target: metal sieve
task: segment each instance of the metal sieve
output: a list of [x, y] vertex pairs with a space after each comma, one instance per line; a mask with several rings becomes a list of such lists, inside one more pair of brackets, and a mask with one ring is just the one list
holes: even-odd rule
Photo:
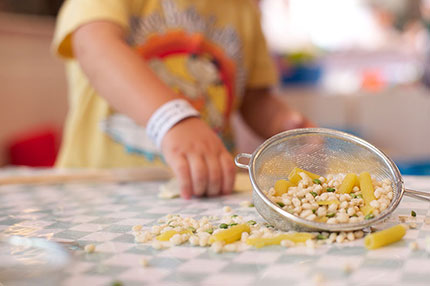
[[[238, 167], [248, 170], [253, 189], [253, 199], [255, 207], [262, 217], [268, 222], [280, 230], [315, 231], [351, 231], [365, 228], [384, 220], [393, 212], [400, 202], [404, 194], [419, 199], [430, 201], [430, 193], [405, 189], [403, 180], [397, 167], [393, 161], [379, 149], [362, 139], [347, 133], [329, 129], [319, 128], [306, 128], [291, 130], [275, 135], [261, 144], [253, 154], [242, 153], [235, 156], [235, 162]], [[322, 176], [329, 174], [346, 173], [359, 173], [366, 171], [378, 180], [388, 179], [392, 182], [393, 198], [388, 208], [372, 219], [356, 223], [330, 224], [306, 220], [284, 210], [270, 200], [262, 191], [272, 188], [278, 179], [285, 179], [295, 166]], [[240, 162], [243, 157], [249, 159], [248, 165]]]

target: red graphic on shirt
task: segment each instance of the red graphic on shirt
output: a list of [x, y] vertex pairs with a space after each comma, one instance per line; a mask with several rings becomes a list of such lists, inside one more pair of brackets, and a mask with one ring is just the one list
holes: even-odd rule
[[137, 51], [147, 62], [152, 69], [158, 76], [162, 80], [191, 103], [202, 115], [203, 119], [216, 131], [222, 134], [226, 132], [225, 128], [228, 126], [228, 118], [230, 117], [234, 103], [234, 93], [236, 66], [233, 60], [227, 57], [223, 50], [200, 34], [188, 34], [181, 30], [177, 30], [167, 32], [163, 34], [155, 34], [149, 37], [146, 42], [136, 47]]

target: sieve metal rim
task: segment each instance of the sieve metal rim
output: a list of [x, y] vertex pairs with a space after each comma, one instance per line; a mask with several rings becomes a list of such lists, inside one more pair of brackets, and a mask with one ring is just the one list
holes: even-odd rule
[[[286, 131], [278, 134], [268, 139], [264, 142], [253, 152], [251, 156], [245, 156], [246, 154], [239, 154], [236, 158], [236, 164], [240, 167], [247, 166], [238, 162], [241, 157], [248, 157], [249, 161], [247, 168], [249, 171], [250, 180], [254, 191], [263, 202], [262, 206], [256, 205], [257, 211], [262, 214], [261, 208], [266, 207], [277, 213], [302, 229], [315, 230], [338, 231], [349, 231], [362, 229], [384, 220], [397, 208], [404, 194], [405, 190], [404, 183], [399, 170], [394, 162], [381, 150], [363, 139], [347, 133], [331, 129], [323, 128], [304, 128]], [[268, 198], [258, 186], [255, 178], [256, 164], [260, 155], [269, 147], [278, 142], [288, 137], [297, 136], [308, 135], [313, 134], [338, 138], [358, 145], [367, 149], [378, 156], [386, 165], [395, 179], [393, 183], [395, 195], [388, 208], [376, 217], [372, 219], [356, 223], [330, 224], [311, 221], [299, 217], [284, 210], [279, 207]], [[270, 222], [270, 218], [264, 218]]]

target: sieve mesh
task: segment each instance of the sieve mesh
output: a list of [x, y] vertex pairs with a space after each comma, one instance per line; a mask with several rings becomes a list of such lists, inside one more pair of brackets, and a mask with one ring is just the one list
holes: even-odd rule
[[[250, 160], [249, 167], [250, 176], [255, 191], [254, 200], [261, 200], [261, 203], [257, 202], [256, 206], [261, 215], [274, 225], [282, 229], [291, 229], [291, 222], [298, 228], [336, 230], [346, 230], [359, 229], [384, 218], [398, 205], [403, 194], [403, 184], [400, 173], [394, 163], [381, 151], [369, 143], [359, 138], [349, 134], [329, 129], [315, 128], [308, 128], [304, 129], [298, 129], [281, 133], [271, 138], [264, 143], [255, 151]], [[392, 183], [394, 195], [389, 207], [382, 213], [372, 220], [354, 224], [342, 224], [332, 225], [307, 221], [290, 214], [274, 205], [265, 195], [262, 191], [274, 186], [275, 182], [280, 179], [285, 179], [295, 166], [323, 176], [340, 173], [359, 173], [366, 171], [378, 180], [389, 179]]]

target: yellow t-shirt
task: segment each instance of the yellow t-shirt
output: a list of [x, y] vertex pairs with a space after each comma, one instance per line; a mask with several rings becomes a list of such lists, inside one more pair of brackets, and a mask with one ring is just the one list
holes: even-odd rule
[[202, 117], [218, 134], [230, 151], [234, 149], [230, 117], [240, 104], [240, 97], [246, 88], [268, 87], [276, 83], [277, 77], [260, 26], [258, 9], [252, 0], [67, 0], [61, 9], [53, 42], [54, 51], [65, 60], [69, 87], [69, 111], [65, 127], [62, 145], [57, 163], [61, 167], [130, 167], [162, 162], [160, 152], [146, 137], [144, 126], [139, 126], [125, 115], [116, 113], [103, 98], [98, 95], [74, 58], [71, 40], [74, 31], [82, 25], [97, 20], [111, 21], [121, 26], [127, 33], [127, 42], [165, 83], [186, 99], [200, 112]]

